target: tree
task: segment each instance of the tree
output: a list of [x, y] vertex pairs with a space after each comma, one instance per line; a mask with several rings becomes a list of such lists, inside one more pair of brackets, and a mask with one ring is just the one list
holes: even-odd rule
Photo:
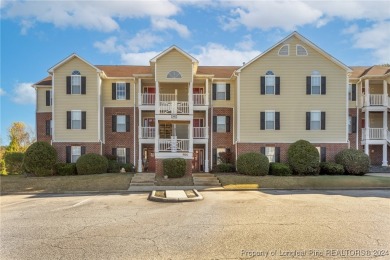
[[6, 152], [25, 152], [26, 150], [34, 141], [33, 134], [32, 136], [31, 130], [28, 130], [23, 122], [14, 122], [10, 128], [9, 129], [9, 133], [10, 143], [6, 150]]

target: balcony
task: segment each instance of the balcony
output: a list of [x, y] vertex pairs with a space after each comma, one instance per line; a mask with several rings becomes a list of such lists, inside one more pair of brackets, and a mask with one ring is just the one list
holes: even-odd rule
[[173, 114], [175, 115], [179, 114], [188, 115], [190, 110], [189, 107], [189, 102], [185, 101], [160, 101], [160, 105], [158, 110], [159, 112], [159, 114]]
[[368, 137], [366, 136], [367, 134], [367, 132], [365, 128], [362, 128], [362, 140], [384, 140], [385, 138], [385, 132], [383, 128], [368, 128]]
[[140, 127], [139, 136], [139, 138], [146, 139], [154, 139], [155, 137], [155, 127]]
[[139, 104], [142, 105], [150, 105], [154, 106], [155, 104], [155, 95], [153, 92], [152, 94], [148, 93], [140, 93], [139, 96]]
[[177, 139], [174, 137], [170, 138], [172, 139], [159, 139], [158, 142], [158, 151], [161, 152], [189, 152], [190, 142], [190, 140], [188, 139]]
[[208, 105], [207, 95], [205, 94], [193, 94], [193, 98], [194, 106], [199, 106]]
[[[147, 106], [155, 106], [156, 96], [154, 93], [139, 93], [139, 99], [138, 101], [140, 105]], [[207, 94], [193, 94], [193, 104], [196, 106], [201, 106], [208, 105]], [[175, 94], [160, 94], [160, 102], [171, 102], [176, 100], [176, 98]], [[176, 101], [179, 102], [183, 102], [181, 101]]]
[[206, 127], [193, 127], [193, 138], [196, 139], [203, 139], [208, 138], [208, 128]]
[[362, 95], [362, 97], [361, 101], [362, 107], [366, 107], [385, 106], [390, 107], [390, 97], [386, 95], [382, 94], [370, 94], [368, 95]]

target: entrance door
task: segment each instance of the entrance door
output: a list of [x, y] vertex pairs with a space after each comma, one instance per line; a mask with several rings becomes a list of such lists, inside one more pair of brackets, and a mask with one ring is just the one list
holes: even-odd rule
[[154, 148], [150, 147], [148, 148], [144, 148], [144, 150], [143, 169], [144, 172], [155, 172], [155, 155]]
[[193, 156], [192, 164], [192, 168], [193, 172], [203, 172], [204, 170], [204, 150], [202, 149], [194, 149]]

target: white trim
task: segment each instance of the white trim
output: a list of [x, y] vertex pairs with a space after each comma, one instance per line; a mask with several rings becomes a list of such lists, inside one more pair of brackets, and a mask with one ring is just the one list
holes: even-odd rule
[[[265, 112], [264, 116], [265, 116], [264, 121], [265, 127], [264, 125], [264, 130], [275, 130], [276, 120], [275, 112], [277, 111], [273, 110], [265, 110], [264, 112]], [[273, 113], [274, 120], [272, 121], [274, 122], [273, 127], [272, 129], [267, 129], [266, 124], [267, 126], [266, 122], [267, 124], [266, 116], [267, 118], [266, 114], [269, 113]]]
[[51, 107], [52, 111], [51, 110], [52, 114], [53, 125], [52, 134], [51, 139], [52, 137], [52, 144], [55, 140], [55, 125], [54, 114], [55, 101], [54, 97], [55, 91], [54, 87], [55, 85], [54, 83], [55, 75], [53, 72], [52, 79], [52, 105]]
[[238, 73], [237, 78], [236, 90], [237, 94], [236, 102], [237, 104], [237, 116], [236, 114], [237, 119], [237, 123], [236, 128], [237, 126], [237, 131], [236, 142], [239, 142], [240, 140], [240, 84], [240, 73]]
[[[282, 57], [285, 56], [290, 56], [290, 44], [285, 44], [279, 48], [278, 52], [278, 56]], [[287, 55], [281, 55], [280, 52], [282, 48], [286, 47], [287, 45]]]
[[162, 52], [150, 60], [150, 62], [152, 62], [156, 63], [159, 58], [160, 58], [171, 51], [175, 49], [176, 50], [189, 59], [193, 62], [198, 63], [198, 60], [197, 60], [193, 57], [175, 45], [172, 45], [172, 46]]
[[[303, 46], [299, 44], [296, 44], [296, 49], [295, 47], [296, 51], [296, 56], [308, 56], [308, 52], [307, 49]], [[303, 55], [299, 55], [298, 52], [298, 47], [302, 47], [306, 52], [307, 53]]]
[[98, 139], [101, 143], [102, 138], [101, 135], [101, 103], [101, 80], [99, 76], [100, 75], [97, 75], [98, 91], [97, 99], [98, 103], [98, 135]]
[[[68, 130], [81, 130], [82, 128], [82, 111], [80, 110], [70, 110], [71, 112], [71, 128]], [[73, 128], [73, 112], [80, 112], [80, 128]]]
[[102, 71], [82, 58], [75, 53], [73, 53], [49, 69], [48, 71], [50, 74], [54, 73], [54, 70], [61, 66], [73, 58], [77, 58], [79, 59], [96, 70], [98, 73], [102, 72]]
[[[126, 100], [126, 94], [127, 96], [126, 89], [126, 83], [127, 83], [129, 82], [121, 81], [116, 81], [115, 84], [115, 100], [119, 100], [122, 101]], [[124, 84], [124, 98], [122, 99], [118, 99], [118, 84]], [[131, 88], [131, 85], [130, 86]]]

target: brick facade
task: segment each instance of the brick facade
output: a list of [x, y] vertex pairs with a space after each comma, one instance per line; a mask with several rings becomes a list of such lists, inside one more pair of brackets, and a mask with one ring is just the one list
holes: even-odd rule
[[88, 153], [92, 153], [101, 154], [102, 144], [98, 142], [94, 143], [90, 142], [86, 143], [87, 142], [53, 142], [52, 146], [56, 149], [58, 156], [58, 161], [61, 162], [66, 162], [66, 146], [85, 146], [86, 150], [86, 154]]
[[52, 136], [48, 135], [46, 135], [46, 121], [52, 119], [52, 113], [50, 112], [39, 112], [41, 113], [36, 113], [36, 131], [37, 141], [45, 141], [50, 143], [52, 139]]
[[[163, 160], [165, 159], [156, 159], [156, 176], [160, 176], [160, 177], [164, 176], [163, 165]], [[192, 174], [192, 160], [186, 159], [186, 169], [185, 176], [191, 176]]]

